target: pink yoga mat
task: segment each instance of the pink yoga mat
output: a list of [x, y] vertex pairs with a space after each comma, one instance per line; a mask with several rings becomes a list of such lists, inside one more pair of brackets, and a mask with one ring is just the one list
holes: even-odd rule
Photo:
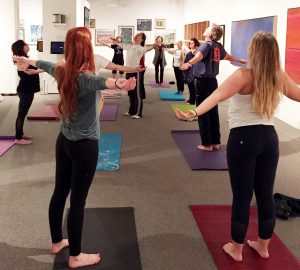
[[[246, 244], [244, 245], [243, 254], [243, 262], [236, 262], [222, 250], [223, 245], [229, 242], [231, 238], [230, 233], [231, 206], [227, 205], [192, 205], [190, 208], [192, 212], [206, 244], [211, 253], [218, 270], [280, 270], [293, 270], [300, 269], [300, 265], [299, 262], [280, 239], [274, 233], [269, 246], [270, 259], [262, 259], [257, 253]], [[256, 207], [251, 207], [251, 216], [246, 239], [254, 240], [257, 239], [257, 214]]]
[[116, 119], [118, 108], [118, 104], [104, 104], [100, 114], [100, 121], [114, 121]]
[[0, 156], [4, 155], [4, 153], [8, 151], [15, 143], [15, 139], [0, 139]]
[[40, 108], [35, 112], [27, 116], [27, 119], [30, 120], [60, 120], [61, 118], [61, 116], [57, 104], [47, 104]]

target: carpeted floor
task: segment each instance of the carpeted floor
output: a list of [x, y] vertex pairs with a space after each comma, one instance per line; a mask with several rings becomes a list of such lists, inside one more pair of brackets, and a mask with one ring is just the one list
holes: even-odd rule
[[[97, 171], [86, 204], [86, 208], [121, 207], [134, 207], [136, 227], [143, 270], [211, 270], [216, 269], [211, 256], [202, 238], [188, 205], [209, 204], [231, 204], [231, 191], [227, 171], [192, 171], [189, 167], [173, 139], [170, 130], [197, 129], [197, 122], [178, 121], [169, 107], [170, 102], [160, 101], [157, 89], [146, 87], [147, 98], [144, 103], [143, 119], [132, 119], [121, 114], [128, 111], [128, 98], [126, 93], [121, 99], [110, 100], [106, 102], [120, 104], [116, 121], [101, 122], [101, 131], [108, 133], [123, 133], [120, 171]], [[60, 123], [56, 121], [25, 121], [25, 132], [34, 136], [33, 145], [23, 146], [16, 145], [0, 158], [0, 270], [52, 270], [55, 257], [49, 255], [50, 240], [47, 215], [49, 201], [54, 185], [55, 164], [54, 157], [54, 149], [56, 137], [59, 131]], [[275, 191], [300, 198], [299, 176], [300, 172], [300, 130], [295, 129], [280, 121], [276, 121], [276, 127], [279, 135], [281, 155], [277, 175]], [[298, 259], [300, 259], [300, 239], [299, 234], [300, 218], [295, 218], [287, 221], [277, 220], [276, 233]], [[18, 96], [5, 96], [0, 105], [0, 135], [14, 135], [14, 126], [18, 103]], [[224, 102], [219, 106], [221, 123], [222, 147], [225, 148], [228, 132], [227, 114], [228, 102]], [[46, 103], [52, 103], [58, 101], [58, 96], [54, 94], [48, 95], [36, 94], [31, 111]], [[150, 68], [146, 73], [145, 83], [154, 79], [154, 71]], [[173, 71], [167, 69], [165, 81], [174, 80]], [[187, 96], [187, 87], [184, 94]]]

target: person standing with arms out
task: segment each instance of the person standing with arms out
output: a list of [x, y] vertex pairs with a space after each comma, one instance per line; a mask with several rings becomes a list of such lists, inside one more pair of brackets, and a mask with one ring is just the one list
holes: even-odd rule
[[254, 190], [258, 211], [258, 239], [253, 241], [249, 240], [246, 242], [263, 258], [269, 258], [268, 246], [275, 226], [276, 216], [273, 194], [273, 190], [279, 155], [279, 146], [278, 137], [274, 125], [274, 116], [283, 94], [294, 101], [300, 101], [300, 89], [281, 68], [278, 44], [275, 37], [270, 33], [264, 32], [258, 32], [253, 37], [248, 50], [249, 62], [249, 68], [239, 68], [217, 89], [194, 110], [189, 111], [186, 115], [176, 108], [177, 116], [184, 120], [197, 116], [202, 115], [213, 108], [220, 102], [230, 98], [229, 115], [229, 122], [230, 132], [227, 145], [227, 158], [230, 178], [233, 195], [231, 223], [231, 233], [232, 241], [223, 246], [224, 251], [236, 261], [242, 262], [242, 251], [249, 222], [250, 206]]
[[[18, 114], [15, 125], [16, 127], [16, 132], [15, 137], [16, 135], [15, 143], [21, 145], [27, 145], [32, 143], [31, 139], [33, 138], [29, 135], [25, 135], [23, 130], [24, 124], [25, 119], [27, 115], [33, 101], [35, 93], [40, 91], [39, 73], [43, 72], [43, 70], [37, 68], [32, 66], [28, 66], [26, 70], [21, 71], [18, 63], [14, 62], [17, 65], [18, 75], [20, 79], [17, 89], [17, 94], [19, 98]], [[11, 47], [13, 55], [17, 55], [22, 56], [28, 58], [29, 46], [23, 40], [19, 40], [14, 42]]]
[[[109, 44], [102, 42], [100, 42], [100, 43], [113, 49], [114, 51], [114, 55], [112, 60], [112, 64], [113, 63], [117, 65], [122, 65], [123, 67], [124, 63], [123, 50], [118, 44]], [[112, 72], [112, 78], [115, 78], [117, 73], [117, 69], [113, 69]], [[117, 43], [121, 43], [122, 42], [122, 38], [121, 36], [117, 36], [116, 39], [119, 42]], [[124, 71], [120, 70], [119, 69], [120, 78], [123, 78]]]
[[[70, 268], [77, 268], [95, 264], [100, 261], [100, 254], [86, 254], [81, 252], [81, 243], [85, 204], [89, 189], [93, 179], [98, 159], [98, 142], [100, 134], [99, 110], [100, 90], [121, 88], [128, 91], [135, 88], [136, 82], [135, 78], [125, 79], [121, 78], [117, 80], [95, 75], [95, 65], [90, 31], [84, 27], [77, 27], [69, 30], [66, 35], [64, 52], [65, 56], [65, 61], [58, 64], [40, 60], [30, 60], [24, 56], [12, 58], [25, 68], [29, 64], [43, 69], [57, 80], [60, 97], [59, 108], [63, 117], [62, 127], [56, 142], [56, 175], [55, 188], [49, 206], [49, 220], [52, 242], [51, 253], [56, 254], [66, 247], [70, 246], [70, 256], [68, 264]], [[70, 192], [70, 208], [67, 220], [67, 226], [69, 239], [63, 239], [62, 232], [62, 224], [65, 202]]]
[[[157, 45], [154, 50], [155, 50], [155, 54], [154, 56], [153, 63], [155, 67], [155, 80], [157, 85], [159, 85], [163, 83], [164, 71], [164, 67], [167, 65], [165, 57], [164, 49], [165, 47], [163, 43], [163, 39], [161, 36], [157, 36], [155, 40], [155, 44]], [[160, 70], [160, 76], [159, 73], [159, 68]]]
[[182, 72], [179, 68], [183, 65], [186, 54], [186, 50], [183, 47], [183, 42], [180, 40], [176, 42], [176, 49], [166, 49], [168, 53], [172, 54], [173, 56], [173, 65], [175, 76], [177, 87], [177, 93], [175, 94], [183, 95], [184, 87], [183, 73]]
[[[126, 58], [126, 67], [138, 66], [143, 55], [147, 52], [154, 48], [154, 45], [145, 45], [146, 35], [142, 32], [135, 35], [134, 39], [132, 44], [127, 44], [121, 43], [117, 44], [122, 48], [127, 51]], [[128, 92], [129, 100], [130, 104], [128, 112], [124, 113], [124, 115], [129, 116], [133, 119], [138, 119], [142, 117], [143, 109], [143, 100], [141, 90], [139, 86], [139, 72], [131, 72], [133, 73], [126, 72], [126, 78], [128, 79], [133, 77], [137, 79], [137, 87], [132, 91]], [[118, 39], [111, 38], [113, 42], [118, 43]]]
[[[194, 82], [195, 78], [193, 74], [193, 70], [191, 66], [190, 68], [184, 71], [183, 72], [183, 77], [184, 81], [187, 85], [189, 90], [189, 98], [186, 102], [186, 104], [190, 104], [194, 105], [195, 103], [196, 96], [195, 91], [195, 84]], [[190, 50], [186, 55], [184, 62], [185, 63], [192, 59], [195, 55], [200, 44], [198, 40], [196, 38], [192, 38], [189, 43], [190, 49]]]
[[[204, 31], [203, 35], [206, 41], [200, 45], [196, 54], [193, 58], [186, 63], [182, 65], [181, 70], [185, 70], [193, 66], [193, 73], [195, 77], [196, 101], [196, 107], [202, 102], [218, 88], [218, 83], [216, 77], [219, 73], [219, 66], [220, 60], [226, 60], [246, 64], [245, 60], [235, 58], [227, 53], [222, 45], [217, 41], [223, 36], [223, 30], [218, 24], [212, 24]], [[216, 106], [205, 114], [198, 117], [199, 130], [202, 144], [196, 147], [200, 150], [209, 151], [218, 150], [220, 146], [220, 129], [218, 107]]]

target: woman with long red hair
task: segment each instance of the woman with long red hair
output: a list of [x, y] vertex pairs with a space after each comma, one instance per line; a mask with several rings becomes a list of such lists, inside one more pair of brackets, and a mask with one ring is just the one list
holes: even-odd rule
[[[95, 67], [93, 50], [91, 42], [91, 33], [86, 27], [71, 28], [67, 33], [65, 43], [65, 60], [58, 64], [40, 60], [30, 60], [25, 57], [13, 57], [25, 70], [28, 64], [41, 68], [57, 79], [60, 96], [59, 108], [63, 118], [62, 126], [56, 142], [56, 175], [55, 188], [49, 205], [49, 220], [52, 242], [51, 253], [56, 254], [66, 247], [70, 247], [70, 256], [68, 264], [71, 269], [95, 264], [100, 261], [100, 254], [89, 254], [81, 253], [81, 241], [85, 204], [89, 189], [93, 179], [96, 168], [98, 156], [98, 142], [100, 133], [99, 110], [100, 91], [104, 89], [122, 89], [128, 91], [134, 89], [136, 84], [136, 78], [125, 79], [121, 78], [117, 80], [95, 75]], [[65, 202], [70, 192], [70, 208], [67, 221], [68, 239], [63, 239], [62, 232], [62, 224]]]

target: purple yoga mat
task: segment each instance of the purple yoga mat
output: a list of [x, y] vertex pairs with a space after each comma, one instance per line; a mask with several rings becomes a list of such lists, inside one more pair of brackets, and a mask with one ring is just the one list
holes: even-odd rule
[[15, 143], [15, 139], [2, 139], [1, 137], [0, 142], [0, 156], [1, 156], [12, 147]]
[[227, 170], [228, 168], [227, 162], [226, 155], [225, 151], [221, 150], [216, 150], [211, 152], [203, 151], [197, 149], [197, 145], [201, 144], [201, 139], [198, 131], [192, 130], [173, 130], [171, 132], [174, 139], [178, 146], [182, 152], [187, 162], [192, 170]]
[[158, 84], [157, 86], [155, 81], [149, 81], [151, 82], [147, 85], [150, 85], [151, 88], [170, 88], [169, 83], [163, 83], [159, 85]]
[[27, 119], [30, 120], [59, 120], [61, 119], [61, 115], [58, 108], [58, 104], [47, 104], [38, 109], [37, 111], [27, 116]]
[[100, 121], [114, 121], [116, 118], [118, 108], [118, 104], [104, 104], [102, 110], [100, 114]]

